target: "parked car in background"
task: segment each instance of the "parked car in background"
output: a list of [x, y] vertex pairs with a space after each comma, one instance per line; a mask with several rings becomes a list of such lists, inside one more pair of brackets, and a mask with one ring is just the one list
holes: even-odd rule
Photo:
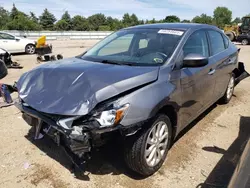
[[24, 52], [28, 54], [34, 54], [36, 49], [36, 42], [32, 40], [26, 38], [18, 37], [15, 36], [4, 32], [0, 32], [0, 48], [2, 48], [10, 52], [11, 53], [20, 53]]
[[24, 119], [36, 128], [35, 139], [41, 139], [45, 134], [51, 136], [57, 143], [62, 145], [82, 160], [86, 159], [94, 148], [98, 147], [113, 137], [120, 138], [125, 142], [124, 155], [127, 165], [137, 173], [147, 176], [152, 175], [162, 166], [172, 142], [185, 127], [218, 100], [222, 103], [228, 103], [232, 97], [235, 85], [242, 79], [248, 76], [244, 69], [244, 64], [238, 62], [239, 51], [223, 32], [214, 26], [198, 24], [183, 24], [156, 24], [131, 27], [115, 32], [100, 42], [83, 54], [76, 57], [44, 64], [22, 75], [17, 85], [19, 93], [19, 101], [16, 105], [23, 113]]

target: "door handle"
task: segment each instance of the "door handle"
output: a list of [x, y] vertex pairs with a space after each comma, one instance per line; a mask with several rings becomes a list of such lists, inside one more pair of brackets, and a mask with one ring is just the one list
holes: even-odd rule
[[6, 43], [9, 41], [2, 41]]
[[207, 74], [212, 75], [214, 74], [216, 70], [214, 69], [210, 69], [209, 73]]

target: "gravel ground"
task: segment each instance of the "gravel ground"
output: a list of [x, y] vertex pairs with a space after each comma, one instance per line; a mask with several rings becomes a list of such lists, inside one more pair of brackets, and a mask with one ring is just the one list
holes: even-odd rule
[[[247, 137], [249, 136], [250, 110], [249, 106], [250, 102], [250, 78], [247, 78], [236, 87], [232, 101], [227, 105], [214, 105], [203, 114], [194, 122], [184, 130], [182, 134], [169, 151], [168, 157], [163, 167], [154, 175], [145, 179], [136, 176], [127, 169], [123, 162], [119, 144], [115, 143], [107, 146], [94, 154], [93, 158], [89, 164], [85, 176], [78, 178], [71, 173], [71, 164], [63, 150], [47, 139], [33, 142], [29, 132], [31, 127], [22, 120], [20, 112], [13, 106], [0, 109], [0, 187], [7, 188], [31, 188], [36, 187], [43, 188], [61, 188], [96, 187], [101, 188], [105, 187], [124, 188], [136, 187], [151, 188], [159, 187], [184, 188], [207, 187], [226, 186], [237, 163]], [[71, 57], [81, 53], [98, 41], [53, 41], [54, 53], [61, 53], [66, 57]], [[10, 70], [8, 76], [0, 82], [4, 83], [11, 84], [19, 78], [21, 74], [37, 66], [35, 55], [25, 55], [19, 54], [12, 58], [23, 65], [25, 69], [19, 70]], [[245, 62], [246, 69], [250, 72], [250, 46], [239, 46], [241, 49], [240, 60]], [[13, 97], [17, 97], [14, 93]]]

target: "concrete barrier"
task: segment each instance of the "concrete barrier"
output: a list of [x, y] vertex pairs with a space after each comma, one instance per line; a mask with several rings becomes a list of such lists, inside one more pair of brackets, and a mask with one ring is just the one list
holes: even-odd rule
[[41, 36], [45, 35], [47, 38], [47, 40], [78, 40], [82, 39], [86, 40], [90, 39], [89, 40], [101, 39], [104, 38], [112, 33], [112, 31], [88, 31], [90, 32], [84, 31], [22, 31], [10, 30], [6, 30], [8, 31], [4, 31], [4, 32], [20, 37], [27, 36], [25, 37], [33, 39], [37, 39]]

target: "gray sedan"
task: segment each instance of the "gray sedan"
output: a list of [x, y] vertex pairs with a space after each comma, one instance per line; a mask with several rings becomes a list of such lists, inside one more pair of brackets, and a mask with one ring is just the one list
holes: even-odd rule
[[127, 165], [137, 173], [147, 176], [152, 175], [162, 166], [172, 142], [183, 129], [215, 102], [228, 103], [232, 97], [235, 85], [248, 76], [244, 69], [243, 63], [238, 62], [239, 49], [233, 44], [221, 30], [213, 26], [196, 24], [153, 24], [131, 27], [115, 32], [97, 44], [88, 51], [76, 57], [44, 64], [24, 74], [18, 82], [19, 97], [20, 101], [16, 105], [23, 113], [25, 120], [35, 128], [35, 139], [42, 139], [44, 135], [49, 135], [59, 144], [67, 148], [70, 154], [78, 158], [75, 163], [79, 166], [90, 156], [94, 148], [106, 143], [106, 140], [120, 138], [124, 143], [124, 155]]

